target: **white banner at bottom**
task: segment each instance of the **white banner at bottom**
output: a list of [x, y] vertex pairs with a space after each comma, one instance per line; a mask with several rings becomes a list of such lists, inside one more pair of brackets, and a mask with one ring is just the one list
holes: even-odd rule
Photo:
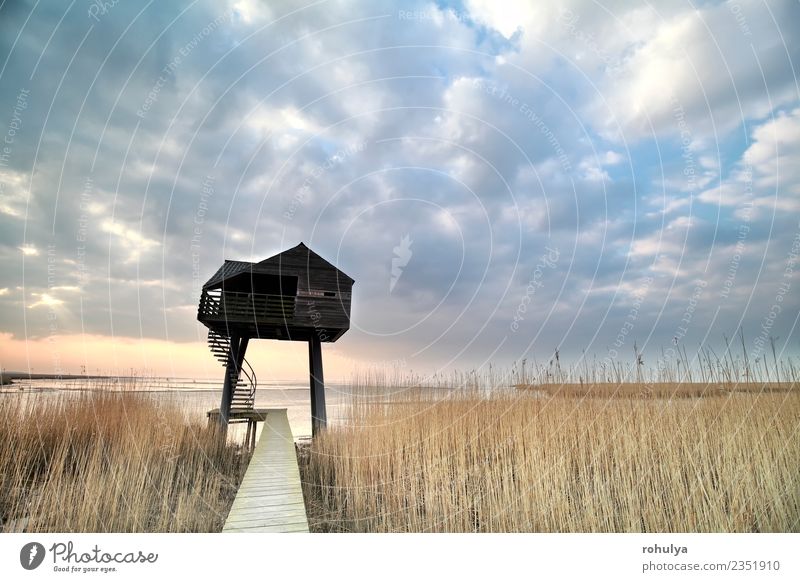
[[0, 580], [15, 580], [203, 580], [239, 576], [254, 576], [259, 580], [383, 581], [388, 580], [658, 580], [800, 580], [800, 534], [70, 534], [0, 534]]

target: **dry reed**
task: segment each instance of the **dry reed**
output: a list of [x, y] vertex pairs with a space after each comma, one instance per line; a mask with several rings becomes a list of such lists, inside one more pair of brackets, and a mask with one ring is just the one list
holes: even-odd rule
[[357, 398], [351, 407], [348, 424], [331, 428], [313, 444], [301, 467], [312, 527], [316, 531], [388, 532], [399, 531], [482, 532], [726, 532], [799, 531], [800, 527], [800, 397], [797, 391], [743, 393], [718, 391], [720, 397], [671, 399], [567, 398], [526, 391], [495, 392], [411, 390], [390, 404]]
[[97, 532], [203, 532], [220, 530], [248, 461], [236, 447], [224, 444], [214, 431], [201, 424], [188, 422], [176, 406], [159, 403], [146, 395], [126, 392], [100, 392], [55, 396], [2, 394], [0, 401], [0, 531]]
[[709, 383], [693, 382], [669, 383], [663, 382], [641, 383], [626, 383], [600, 383], [516, 385], [518, 390], [528, 390], [552, 396], [579, 398], [643, 398], [647, 399], [660, 398], [691, 398], [721, 396], [734, 393], [741, 394], [784, 393], [800, 389], [796, 382], [748, 383]]

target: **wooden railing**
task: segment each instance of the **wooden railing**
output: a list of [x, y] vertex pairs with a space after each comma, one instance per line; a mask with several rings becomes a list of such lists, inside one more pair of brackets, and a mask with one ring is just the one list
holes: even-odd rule
[[260, 294], [214, 290], [208, 291], [204, 290], [201, 295], [198, 311], [198, 318], [202, 320], [257, 321], [269, 320], [282, 322], [293, 317], [295, 310], [295, 296]]

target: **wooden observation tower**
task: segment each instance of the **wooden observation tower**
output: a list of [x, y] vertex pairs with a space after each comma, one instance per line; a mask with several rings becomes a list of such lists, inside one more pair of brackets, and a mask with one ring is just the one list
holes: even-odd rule
[[219, 416], [220, 425], [224, 428], [231, 422], [247, 418], [247, 413], [254, 410], [257, 381], [255, 372], [245, 358], [250, 339], [269, 339], [308, 342], [309, 355], [312, 432], [316, 436], [326, 425], [326, 412], [321, 343], [337, 341], [349, 329], [351, 292], [354, 280], [301, 243], [295, 247], [257, 263], [227, 260], [203, 286], [198, 309], [198, 320], [208, 327], [208, 344], [213, 354], [226, 367]]

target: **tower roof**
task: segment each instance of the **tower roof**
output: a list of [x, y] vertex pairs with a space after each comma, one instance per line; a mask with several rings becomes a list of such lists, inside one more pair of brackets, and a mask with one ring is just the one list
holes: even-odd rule
[[301, 242], [296, 246], [256, 263], [243, 261], [225, 260], [223, 264], [204, 285], [204, 289], [219, 286], [224, 281], [245, 272], [258, 273], [274, 273], [276, 269], [280, 271], [296, 271], [306, 269], [332, 269], [337, 271], [339, 279], [353, 284], [355, 280]]

